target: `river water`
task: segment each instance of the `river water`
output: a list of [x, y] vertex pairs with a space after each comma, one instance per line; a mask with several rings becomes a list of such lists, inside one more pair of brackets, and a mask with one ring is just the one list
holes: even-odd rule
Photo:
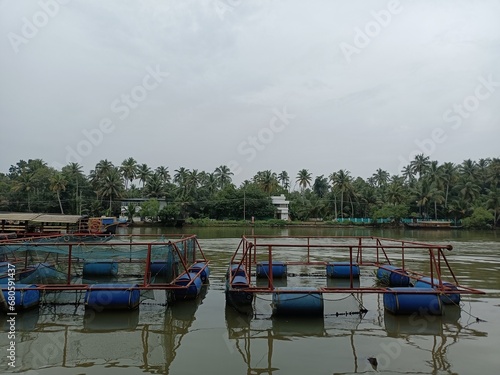
[[[255, 235], [362, 236], [376, 236], [451, 245], [453, 250], [447, 253], [447, 258], [461, 284], [486, 291], [485, 295], [463, 295], [460, 307], [446, 308], [444, 317], [395, 316], [383, 311], [382, 295], [368, 294], [356, 296], [332, 294], [326, 297], [324, 319], [272, 318], [269, 297], [257, 297], [253, 314], [241, 314], [225, 305], [224, 276], [229, 259], [237, 247], [241, 236], [249, 228], [188, 228], [184, 232], [197, 234], [204, 253], [211, 262], [210, 286], [204, 288], [199, 299], [165, 306], [145, 300], [136, 311], [110, 314], [85, 312], [81, 305], [45, 305], [17, 317], [16, 368], [9, 368], [7, 354], [8, 345], [6, 317], [2, 321], [0, 372], [48, 375], [71, 374], [206, 374], [376, 374], [498, 374], [500, 362], [500, 265], [500, 235], [494, 232], [381, 230], [342, 228], [291, 228], [287, 229], [255, 228]], [[169, 230], [154, 228], [122, 228], [125, 233], [169, 235]], [[424, 269], [427, 257], [407, 255], [413, 266]], [[335, 315], [340, 312], [357, 310], [360, 302], [369, 311], [364, 315]], [[377, 358], [377, 365], [372, 364], [369, 358]], [[163, 292], [155, 292], [155, 298], [160, 296]]]

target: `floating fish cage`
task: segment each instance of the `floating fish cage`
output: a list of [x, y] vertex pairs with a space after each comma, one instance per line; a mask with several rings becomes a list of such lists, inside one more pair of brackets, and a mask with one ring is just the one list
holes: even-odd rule
[[174, 292], [177, 300], [190, 299], [199, 295], [202, 284], [207, 283], [210, 275], [209, 264], [201, 248], [195, 235], [172, 235], [168, 238], [153, 236], [113, 235], [104, 242], [85, 235], [71, 234], [46, 238], [16, 239], [0, 242], [0, 277], [2, 287], [7, 286], [10, 279], [18, 285], [30, 285], [29, 290], [17, 291], [16, 304], [20, 309], [30, 307], [34, 304], [49, 303], [53, 304], [64, 303], [82, 304], [86, 307], [95, 311], [108, 310], [134, 310], [141, 304], [141, 295], [146, 299], [153, 299], [154, 303], [165, 306], [169, 293], [145, 293], [149, 291], [160, 290]]
[[[447, 259], [445, 253], [453, 249], [450, 245], [431, 244], [373, 237], [317, 237], [307, 236], [295, 237], [243, 236], [230, 261], [226, 276], [226, 302], [230, 305], [243, 307], [253, 304], [256, 300], [254, 295], [265, 294], [269, 295], [273, 315], [280, 316], [285, 315], [316, 316], [325, 314], [342, 315], [362, 314], [367, 311], [359, 300], [360, 294], [379, 293], [384, 295], [384, 309], [393, 315], [414, 314], [442, 315], [445, 299], [459, 298], [462, 293], [481, 294], [482, 291], [459, 285]], [[456, 283], [447, 283], [431, 282], [421, 285], [426, 282], [426, 276], [410, 270], [408, 252], [428, 253], [430, 274], [437, 275], [449, 274]], [[355, 299], [359, 306], [359, 311], [344, 311], [338, 301], [344, 299], [327, 299], [324, 295], [337, 293]], [[279, 285], [284, 278], [288, 281], [286, 286]], [[436, 285], [444, 285], [444, 289], [436, 288]], [[322, 273], [318, 273], [318, 269], [322, 269]]]

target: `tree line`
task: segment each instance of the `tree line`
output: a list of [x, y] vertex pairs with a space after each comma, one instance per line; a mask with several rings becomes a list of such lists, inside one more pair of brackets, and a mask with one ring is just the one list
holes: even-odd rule
[[[166, 166], [159, 166], [153, 169], [146, 164], [141, 164], [131, 157], [116, 165], [106, 159], [99, 161], [87, 176], [79, 163], [70, 163], [58, 171], [40, 159], [21, 160], [10, 167], [8, 173], [0, 173], [0, 211], [84, 214], [91, 216], [109, 215], [118, 216], [121, 208], [120, 199], [133, 198], [151, 198], [142, 205], [140, 215], [167, 222], [181, 218], [232, 220], [240, 220], [244, 218], [269, 219], [275, 217], [275, 209], [269, 196], [284, 194], [290, 202], [289, 212], [292, 220], [307, 221], [313, 219], [337, 221], [349, 218], [390, 218], [397, 222], [402, 218], [445, 219], [462, 222], [471, 227], [497, 226], [500, 214], [500, 158], [465, 160], [460, 164], [448, 162], [441, 164], [420, 153], [397, 176], [379, 168], [369, 178], [353, 177], [349, 170], [341, 169], [328, 175], [313, 176], [308, 169], [301, 169], [294, 176], [285, 171], [277, 173], [270, 170], [258, 171], [251, 180], [246, 180], [238, 186], [232, 182], [233, 174], [227, 166], [222, 165], [209, 172], [181, 167], [172, 171]], [[128, 205], [126, 214], [131, 217], [139, 213], [137, 205]], [[160, 211], [158, 201], [166, 201], [165, 207]]]

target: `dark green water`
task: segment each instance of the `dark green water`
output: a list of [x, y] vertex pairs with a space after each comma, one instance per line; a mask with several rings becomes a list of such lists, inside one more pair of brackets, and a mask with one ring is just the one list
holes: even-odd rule
[[[357, 296], [369, 312], [364, 316], [336, 316], [335, 312], [356, 310], [359, 302], [347, 295], [329, 295], [325, 303], [325, 319], [284, 319], [271, 317], [269, 298], [265, 296], [257, 298], [253, 316], [242, 315], [225, 306], [224, 277], [228, 260], [236, 248], [245, 228], [187, 228], [184, 233], [197, 233], [202, 248], [211, 262], [211, 282], [198, 299], [165, 307], [145, 300], [137, 311], [117, 314], [85, 314], [82, 307], [45, 305], [36, 310], [18, 317], [17, 360], [15, 372], [30, 374], [208, 374], [376, 374], [497, 374], [499, 365], [500, 325], [500, 239], [495, 232], [382, 230], [293, 228], [287, 229], [256, 228], [255, 235], [378, 236], [453, 245], [453, 250], [446, 255], [460, 282], [465, 285], [484, 290], [487, 295], [465, 295], [460, 308], [447, 308], [443, 317], [397, 317], [384, 312], [381, 295], [367, 295]], [[0, 372], [10, 372], [5, 354], [9, 344], [6, 335], [2, 332]], [[415, 267], [425, 269], [426, 256], [408, 254], [408, 260]], [[131, 231], [136, 234], [169, 234], [165, 229], [135, 228]], [[377, 372], [367, 358], [378, 359]], [[163, 292], [155, 292], [154, 299], [161, 300]], [[477, 322], [476, 317], [486, 321]]]

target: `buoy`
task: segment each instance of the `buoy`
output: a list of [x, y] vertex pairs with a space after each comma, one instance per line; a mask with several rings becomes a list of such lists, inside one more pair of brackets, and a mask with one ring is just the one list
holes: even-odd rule
[[388, 288], [383, 299], [385, 309], [394, 314], [413, 314], [415, 313], [421, 315], [442, 315], [443, 310], [443, 306], [437, 293], [429, 293], [429, 288], [414, 288], [400, 287], [398, 288]]
[[[431, 282], [435, 290], [439, 288], [439, 279], [433, 279], [433, 280], [429, 277], [422, 277], [416, 281], [415, 286], [417, 288], [432, 288]], [[448, 293], [446, 294], [441, 294], [440, 296], [442, 303], [449, 305], [454, 304], [458, 305], [460, 302], [460, 293]], [[449, 291], [454, 291], [458, 290], [457, 286], [451, 283], [447, 282], [442, 282], [444, 290]]]
[[116, 276], [118, 272], [118, 263], [114, 261], [110, 260], [89, 260], [84, 262], [83, 269], [83, 277], [90, 276]]
[[275, 288], [276, 292], [272, 296], [272, 305], [273, 315], [291, 315], [314, 316], [323, 315], [324, 306], [322, 293], [319, 293], [317, 288], [313, 287], [285, 287], [281, 288]]
[[408, 287], [410, 284], [410, 279], [407, 275], [407, 272], [402, 269], [395, 266], [389, 265], [383, 265], [378, 268], [377, 274], [377, 278], [383, 283], [389, 286], [394, 287]]
[[[7, 312], [15, 312], [29, 309], [35, 307], [39, 305], [40, 297], [40, 292], [36, 289], [36, 285], [25, 284], [21, 284], [17, 283], [14, 290], [10, 290], [7, 284], [2, 284], [2, 292], [6, 302], [8, 308]], [[10, 310], [10, 306], [14, 306], [14, 310]], [[2, 310], [6, 307], [2, 305]], [[12, 301], [14, 301], [14, 305], [12, 305]]]
[[201, 291], [202, 281], [200, 277], [195, 273], [184, 273], [177, 278], [174, 282], [175, 285], [181, 286], [185, 286], [191, 282], [191, 284], [186, 288], [178, 288], [174, 289], [174, 295], [176, 299], [189, 299], [196, 298]]
[[[272, 272], [273, 278], [279, 278], [287, 276], [287, 266], [285, 262], [279, 261], [272, 261]], [[256, 266], [256, 276], [259, 278], [266, 278], [270, 275], [269, 268], [269, 262], [259, 262]]]
[[104, 310], [121, 309], [132, 309], [137, 308], [140, 302], [140, 289], [133, 289], [139, 286], [136, 284], [125, 284], [114, 283], [110, 284], [94, 284], [89, 287], [86, 292], [84, 302], [85, 300], [85, 306], [98, 311]]
[[328, 262], [326, 268], [326, 272], [328, 277], [335, 278], [350, 278], [352, 273], [353, 278], [359, 278], [360, 274], [360, 269], [358, 263], [342, 262]]

